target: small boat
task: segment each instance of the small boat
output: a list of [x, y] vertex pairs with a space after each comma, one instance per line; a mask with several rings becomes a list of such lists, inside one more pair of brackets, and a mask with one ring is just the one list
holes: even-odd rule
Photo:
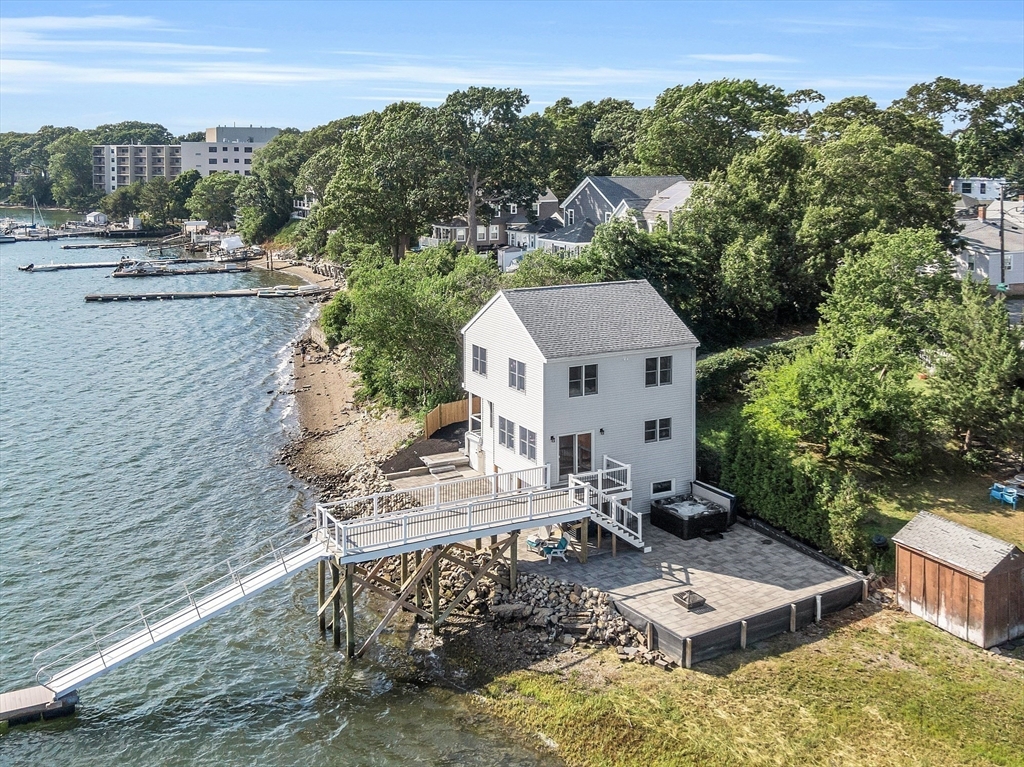
[[0, 243], [7, 244], [13, 243], [17, 242], [17, 238], [13, 235], [7, 234], [0, 234]]
[[30, 264], [18, 267], [19, 271], [32, 272], [37, 272], [56, 271], [62, 267], [56, 263], [46, 264], [36, 264], [30, 263]]

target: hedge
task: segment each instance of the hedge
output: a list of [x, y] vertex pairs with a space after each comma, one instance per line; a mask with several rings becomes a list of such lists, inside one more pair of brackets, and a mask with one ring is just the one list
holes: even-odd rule
[[782, 355], [790, 359], [800, 351], [814, 345], [814, 335], [798, 337], [760, 347], [748, 348], [739, 347], [712, 354], [698, 361], [696, 365], [696, 385], [698, 401], [704, 403], [729, 401], [742, 394], [743, 387], [749, 379], [750, 372], [763, 364], [773, 355]]

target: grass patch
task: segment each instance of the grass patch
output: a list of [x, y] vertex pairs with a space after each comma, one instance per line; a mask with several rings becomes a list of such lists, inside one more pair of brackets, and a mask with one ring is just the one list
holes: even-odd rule
[[294, 246], [298, 239], [299, 231], [302, 221], [298, 220], [292, 220], [274, 235], [270, 242], [271, 246], [284, 248]]
[[607, 650], [561, 673], [518, 671], [498, 678], [485, 689], [489, 708], [524, 732], [542, 734], [558, 743], [557, 751], [570, 767], [722, 765], [1024, 765], [1024, 662], [992, 656], [908, 615], [886, 610], [837, 626], [828, 636], [787, 635], [766, 643], [764, 649], [730, 655], [692, 671], [677, 670], [669, 674], [646, 666], [620, 665]]
[[879, 533], [891, 537], [919, 511], [929, 511], [1024, 548], [1024, 506], [1019, 504], [1016, 511], [1010, 506], [989, 501], [989, 489], [994, 482], [1005, 478], [1005, 473], [975, 472], [952, 455], [937, 450], [926, 460], [926, 468], [917, 476], [908, 476], [885, 470], [870, 473], [864, 481], [872, 506], [866, 518], [868, 534]]

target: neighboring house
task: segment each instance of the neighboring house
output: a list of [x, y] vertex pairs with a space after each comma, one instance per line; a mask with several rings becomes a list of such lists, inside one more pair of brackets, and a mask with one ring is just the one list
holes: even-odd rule
[[[665, 224], [671, 233], [673, 226], [673, 220], [675, 212], [686, 204], [690, 197], [694, 186], [693, 182], [684, 180], [678, 182], [658, 193], [642, 211], [642, 216], [647, 225], [648, 231], [652, 231], [661, 223]], [[621, 209], [625, 206], [625, 201], [619, 205]], [[617, 215], [625, 215], [627, 211], [623, 211]]]
[[[691, 185], [683, 176], [587, 176], [561, 204], [563, 222], [567, 229], [589, 222], [591, 237], [593, 228], [618, 216], [625, 216], [629, 210], [638, 212], [647, 220], [644, 213], [653, 202], [652, 214], [656, 223], [658, 213], [665, 219], [664, 211], [660, 208], [675, 199], [681, 199], [680, 205], [688, 198]], [[578, 230], [571, 239], [563, 239], [558, 242], [570, 242], [575, 246], [587, 245], [590, 240], [583, 241], [579, 239], [584, 230]]]
[[968, 177], [951, 179], [949, 189], [951, 193], [970, 197], [977, 201], [986, 202], [997, 200], [1006, 182], [1006, 178]]
[[[493, 212], [488, 217], [481, 216], [478, 220], [475, 235], [471, 234], [465, 217], [457, 217], [449, 221], [433, 224], [430, 236], [420, 238], [420, 246], [429, 247], [448, 242], [464, 245], [468, 242], [475, 242], [478, 250], [495, 251], [506, 246], [525, 247], [519, 243], [529, 242], [531, 232], [535, 239], [538, 231], [530, 221], [526, 206], [505, 202], [493, 202], [489, 204]], [[558, 207], [557, 198], [548, 189], [545, 194], [533, 204], [534, 218], [543, 219], [557, 215]], [[551, 229], [561, 225], [557, 218], [545, 225]]]
[[466, 446], [473, 467], [484, 472], [517, 470], [547, 464], [552, 485], [565, 485], [570, 475], [605, 468], [605, 458], [632, 465], [632, 509], [648, 512], [651, 499], [688, 492], [695, 473], [695, 359], [698, 340], [646, 280], [499, 291], [462, 329], [464, 356], [464, 387], [472, 404]]
[[318, 197], [312, 188], [308, 187], [302, 197], [293, 199], [293, 210], [290, 216], [291, 219], [300, 220], [307, 218], [313, 208], [319, 201]]
[[[976, 281], [988, 280], [994, 288], [1002, 280], [1009, 294], [1024, 295], [1024, 221], [1020, 210], [1024, 203], [1018, 202], [1003, 203], [1002, 243], [1000, 240], [1000, 227], [999, 202], [978, 208], [978, 217], [966, 221], [960, 235], [961, 247], [954, 255], [957, 277], [961, 279], [968, 277]], [[1004, 271], [1000, 272], [1000, 252], [1003, 254]]]
[[100, 211], [95, 211], [88, 213], [85, 217], [85, 222], [88, 224], [98, 226], [106, 225], [108, 222], [108, 218], [106, 214]]
[[561, 252], [570, 255], [579, 255], [582, 249], [592, 241], [596, 225], [593, 221], [588, 218], [571, 225], [567, 225], [548, 234], [537, 234], [537, 247], [554, 252]]
[[146, 182], [158, 176], [171, 181], [186, 170], [195, 169], [204, 177], [216, 172], [228, 172], [238, 175], [251, 175], [252, 155], [281, 131], [276, 128], [256, 128], [216, 127], [206, 129], [206, 142], [185, 142], [179, 145], [93, 145], [93, 188], [109, 193], [120, 187], [139, 181]]

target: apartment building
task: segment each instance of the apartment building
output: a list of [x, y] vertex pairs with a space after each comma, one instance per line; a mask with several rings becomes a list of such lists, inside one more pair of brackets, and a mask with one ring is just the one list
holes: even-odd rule
[[253, 155], [281, 131], [276, 128], [254, 127], [221, 127], [207, 128], [205, 142], [185, 142], [179, 145], [97, 145], [93, 147], [93, 188], [109, 193], [120, 187], [140, 181], [145, 182], [160, 175], [171, 181], [186, 170], [196, 169], [204, 178], [215, 172], [225, 172], [250, 176]]

